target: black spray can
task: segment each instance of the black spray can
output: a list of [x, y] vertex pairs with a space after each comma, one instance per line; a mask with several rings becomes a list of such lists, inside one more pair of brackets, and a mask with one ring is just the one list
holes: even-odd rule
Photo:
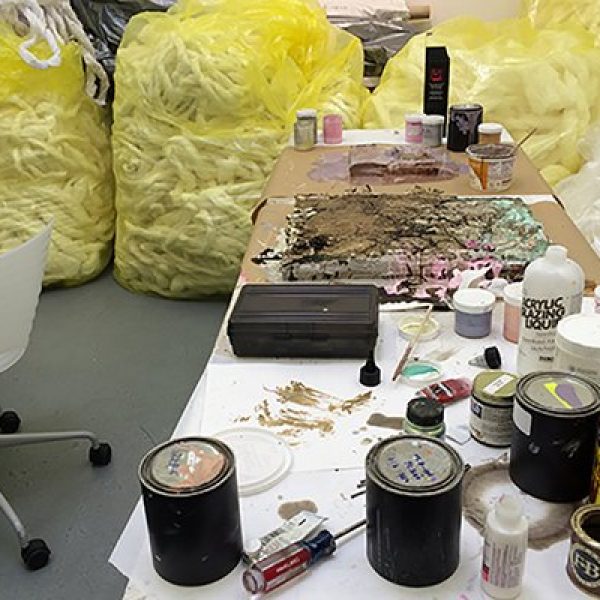
[[594, 383], [578, 375], [562, 372], [536, 372], [523, 377], [518, 383], [513, 412], [513, 428], [510, 457], [510, 476], [514, 483], [526, 493], [540, 499], [552, 502], [573, 502], [583, 499], [589, 492], [595, 453], [600, 402], [600, 390]]
[[171, 583], [191, 586], [211, 583], [228, 574], [240, 561], [242, 550], [242, 539], [234, 455], [226, 445], [213, 438], [191, 437], [167, 442], [151, 450], [141, 461], [139, 472], [154, 567], [158, 574]]
[[442, 582], [453, 574], [459, 563], [461, 516], [461, 495], [464, 464], [456, 451], [443, 441], [434, 438], [414, 435], [401, 435], [384, 440], [371, 449], [366, 460], [367, 557], [374, 570], [385, 579], [397, 584], [413, 587], [431, 586]]
[[464, 152], [469, 145], [478, 143], [479, 136], [478, 131], [478, 126], [482, 123], [483, 117], [483, 107], [478, 104], [465, 104], [461, 105], [454, 105], [450, 107], [447, 142], [447, 149], [453, 151]]

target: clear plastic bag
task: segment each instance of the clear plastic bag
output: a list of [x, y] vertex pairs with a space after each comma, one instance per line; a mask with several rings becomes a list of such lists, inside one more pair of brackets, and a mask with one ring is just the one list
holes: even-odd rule
[[577, 141], [600, 115], [600, 47], [595, 46], [595, 36], [577, 24], [566, 23], [556, 28], [537, 30], [525, 19], [517, 19], [488, 23], [472, 18], [458, 18], [439, 25], [433, 29], [430, 36], [416, 36], [386, 67], [380, 85], [365, 105], [364, 127], [402, 127], [405, 113], [422, 110], [422, 98], [425, 44], [447, 46], [451, 59], [450, 103], [480, 102], [484, 107], [484, 120], [503, 123], [515, 139], [519, 139], [532, 129], [537, 127], [537, 132], [525, 145], [525, 150], [551, 185], [578, 171], [583, 161], [577, 150]]
[[238, 0], [203, 2], [184, 0], [165, 13], [138, 14], [128, 24], [117, 58], [113, 137], [118, 213], [114, 273], [120, 282], [132, 290], [186, 298], [231, 291], [250, 232], [250, 213], [280, 151], [286, 143], [298, 108], [315, 107], [321, 113], [342, 113], [346, 127], [359, 127], [362, 104], [367, 93], [362, 86], [362, 53], [359, 40], [331, 26], [318, 6], [302, 0]]
[[600, 3], [596, 0], [523, 0], [522, 12], [531, 22], [534, 26], [540, 28], [561, 26], [567, 21], [573, 21], [586, 28], [600, 38]]
[[[113, 183], [107, 113], [85, 94], [85, 80], [80, 49], [74, 42], [60, 47], [60, 65], [38, 70], [22, 60], [19, 51], [24, 39], [16, 34], [8, 24], [0, 23], [0, 168], [0, 253], [13, 248], [31, 237], [52, 220], [54, 224], [44, 279], [44, 285], [73, 285], [82, 283], [98, 275], [105, 267], [111, 256], [114, 225]], [[42, 41], [29, 49], [42, 60], [52, 56], [52, 50]]]
[[569, 177], [560, 182], [556, 188], [556, 192], [561, 199], [568, 213], [588, 240], [600, 255], [600, 123], [591, 128], [578, 145], [581, 154], [587, 161], [578, 174]]

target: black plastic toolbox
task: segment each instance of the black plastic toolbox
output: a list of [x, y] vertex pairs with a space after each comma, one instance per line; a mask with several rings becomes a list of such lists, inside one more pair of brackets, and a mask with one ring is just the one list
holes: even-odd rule
[[360, 285], [248, 284], [243, 287], [229, 319], [227, 331], [234, 353], [241, 357], [365, 358], [374, 348], [378, 333], [378, 288], [373, 285]]

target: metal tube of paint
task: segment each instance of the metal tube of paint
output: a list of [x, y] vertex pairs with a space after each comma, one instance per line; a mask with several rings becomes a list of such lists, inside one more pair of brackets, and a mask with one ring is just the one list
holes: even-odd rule
[[600, 404], [600, 389], [592, 381], [578, 375], [558, 371], [533, 373], [522, 378], [517, 385], [516, 395], [513, 410], [513, 426], [510, 457], [510, 477], [517, 486], [526, 493], [540, 499], [552, 502], [571, 502], [580, 500], [588, 495], [594, 459]]
[[154, 568], [161, 577], [174, 584], [191, 586], [211, 583], [225, 576], [238, 564], [242, 551], [242, 539], [234, 455], [225, 444], [215, 439], [202, 437], [190, 437], [171, 441], [155, 447], [141, 461], [139, 472]]
[[373, 447], [368, 454], [366, 462], [367, 558], [374, 570], [384, 578], [396, 584], [414, 587], [430, 586], [442, 582], [453, 574], [459, 563], [461, 515], [461, 492], [464, 464], [457, 452], [449, 445], [438, 439], [414, 435], [401, 435], [384, 440]]

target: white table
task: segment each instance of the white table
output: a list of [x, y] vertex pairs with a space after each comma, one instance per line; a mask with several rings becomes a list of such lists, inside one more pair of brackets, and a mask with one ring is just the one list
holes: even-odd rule
[[[454, 600], [474, 600], [484, 598], [479, 586], [479, 573], [481, 557], [481, 536], [468, 522], [463, 522], [460, 566], [452, 577], [438, 586], [420, 589], [400, 587], [383, 580], [370, 567], [366, 559], [364, 534], [358, 535], [341, 545], [335, 555], [292, 584], [272, 595], [279, 600], [329, 599], [334, 593], [346, 598], [376, 598], [380, 600], [403, 598], [430, 598]], [[351, 500], [348, 495], [355, 491], [357, 482], [364, 477], [363, 456], [357, 453], [352, 459], [354, 467], [335, 469], [294, 470], [272, 489], [257, 495], [241, 499], [242, 520], [245, 537], [253, 537], [267, 532], [278, 524], [277, 507], [283, 501], [309, 498], [317, 504], [320, 513], [329, 517], [328, 527], [334, 531], [364, 516], [364, 496]], [[131, 580], [124, 597], [128, 600], [244, 599], [248, 597], [241, 585], [241, 565], [221, 581], [201, 588], [186, 588], [174, 586], [162, 580], [153, 570], [142, 507], [138, 503], [109, 561]], [[234, 358], [222, 328], [212, 356], [174, 432], [174, 437], [201, 433], [202, 414], [206, 402], [217, 403], [223, 401], [210, 395], [211, 381], [219, 382], [225, 373], [254, 373], [258, 377], [275, 369], [297, 369], [299, 361], [243, 360]], [[565, 571], [569, 541], [564, 540], [543, 551], [528, 551], [522, 599], [546, 600], [585, 597], [569, 580]], [[495, 311], [492, 335], [484, 340], [465, 340], [452, 332], [453, 313], [434, 313], [442, 325], [442, 338], [419, 345], [415, 354], [423, 355], [441, 344], [459, 345], [460, 351], [443, 363], [445, 377], [460, 375], [472, 377], [479, 371], [466, 363], [485, 346], [495, 344], [501, 349], [505, 370], [515, 370], [515, 346], [501, 338], [502, 306], [498, 305]], [[407, 402], [414, 394], [414, 388], [404, 384], [392, 384], [389, 380], [403, 345], [394, 326], [399, 313], [382, 313], [380, 320], [380, 335], [376, 350], [377, 361], [382, 370], [382, 384], [375, 389], [376, 401], [361, 413], [365, 421], [372, 411], [403, 416]], [[326, 367], [330, 372], [330, 383], [326, 391], [336, 393], [336, 380], [355, 387], [357, 392], [366, 390], [356, 382], [361, 361], [302, 361], [306, 378]], [[477, 464], [498, 456], [500, 452], [480, 445], [472, 440], [465, 445], [457, 448], [467, 463]], [[466, 400], [447, 407], [446, 423], [450, 426], [468, 422], [469, 404]], [[393, 434], [389, 430], [368, 427], [361, 435], [372, 439]], [[330, 438], [332, 452], [341, 452]], [[591, 301], [586, 299], [585, 309], [591, 311]], [[369, 446], [363, 446], [364, 455]]]

